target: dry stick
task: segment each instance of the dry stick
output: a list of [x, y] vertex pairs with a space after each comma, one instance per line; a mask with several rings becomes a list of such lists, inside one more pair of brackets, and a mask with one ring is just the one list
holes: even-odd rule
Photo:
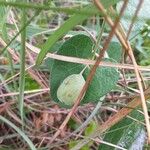
[[[44, 88], [46, 89], [38, 89], [32, 90], [24, 91], [24, 94], [29, 94], [41, 92], [48, 92], [49, 90], [49, 88]], [[1, 93], [0, 98], [3, 97], [7, 97], [19, 95], [19, 92], [12, 92], [10, 93], [2, 94]]]
[[[92, 60], [80, 58], [67, 56], [55, 54], [56, 53], [49, 53], [45, 56], [48, 58], [50, 58], [63, 61], [69, 62], [82, 64], [89, 65], [93, 65], [95, 64], [95, 60]], [[121, 68], [125, 69], [129, 69], [133, 70], [134, 68], [134, 66], [129, 64], [127, 64], [113, 63], [101, 61], [101, 65], [100, 63], [99, 66], [103, 66], [110, 67], [118, 68], [123, 69]], [[26, 42], [26, 47], [32, 51], [33, 52], [37, 54], [39, 54], [40, 50], [40, 49]], [[144, 71], [150, 71], [150, 68], [148, 67], [138, 66], [139, 68], [139, 70]], [[19, 40], [21, 39], [17, 38], [18, 41], [21, 41]]]
[[[150, 124], [147, 108], [145, 99], [142, 85], [140, 76], [137, 63], [136, 62], [133, 52], [133, 51], [129, 42], [130, 41], [127, 41], [125, 40], [123, 35], [120, 34], [118, 30], [116, 30], [116, 35], [119, 40], [126, 50], [128, 50], [128, 53], [131, 58], [133, 63], [136, 76], [139, 89], [142, 103], [142, 106], [144, 114], [147, 131], [148, 137], [148, 141], [150, 144]], [[107, 14], [105, 11], [104, 7], [98, 2], [97, 1], [97, 5], [100, 11], [102, 11], [104, 14], [104, 16], [106, 20], [111, 27], [113, 26], [113, 23], [111, 19]]]
[[[83, 87], [74, 105], [69, 113], [61, 125], [58, 130], [54, 135], [50, 141], [50, 143], [48, 144], [50, 144], [57, 138], [60, 133], [64, 128], [68, 122], [72, 115], [75, 111], [78, 105], [83, 97], [84, 94], [88, 88], [88, 87], [92, 80], [95, 74], [96, 70], [100, 63], [103, 57], [106, 50], [107, 49], [112, 38], [118, 25], [121, 15], [122, 17], [123, 12], [125, 9], [127, 5], [128, 0], [125, 0], [125, 1], [118, 17], [117, 17], [113, 27], [112, 28], [111, 32], [110, 32], [108, 37], [105, 41], [104, 46], [101, 50], [99, 54], [99, 56], [96, 60], [95, 64], [94, 65], [90, 71], [90, 72], [86, 80], [86, 82]], [[98, 0], [94, 0], [95, 3], [97, 3], [96, 1]]]
[[[47, 58], [50, 58], [63, 61], [69, 62], [82, 64], [87, 65], [93, 65], [95, 64], [95, 60], [92, 60], [80, 58], [67, 56], [55, 54], [53, 53], [48, 53], [47, 56]], [[100, 63], [99, 66], [119, 68], [122, 69], [129, 69], [133, 70], [134, 68], [134, 66], [129, 64], [127, 64], [113, 63], [101, 61], [101, 65]], [[26, 47], [30, 49], [32, 51], [37, 54], [39, 54], [40, 50], [40, 49], [34, 46], [29, 44], [30, 43], [26, 43]], [[150, 71], [150, 67], [137, 66], [139, 67], [139, 70], [144, 71]]]

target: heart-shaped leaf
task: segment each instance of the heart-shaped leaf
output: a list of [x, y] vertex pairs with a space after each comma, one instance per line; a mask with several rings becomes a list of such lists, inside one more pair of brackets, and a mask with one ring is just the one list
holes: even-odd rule
[[[100, 98], [109, 92], [116, 86], [116, 82], [118, 81], [119, 75], [118, 71], [114, 68], [104, 67], [99, 67], [97, 70], [91, 83], [81, 103], [97, 102]], [[51, 72], [50, 79], [50, 90], [52, 99], [56, 102], [60, 104], [62, 104], [59, 100], [57, 96], [57, 91], [60, 85], [64, 80], [66, 78], [70, 75], [75, 74], [79, 74], [85, 67], [85, 65], [67, 62], [56, 60], [54, 60], [53, 64], [50, 68]], [[81, 58], [92, 59], [93, 55], [92, 51], [93, 43], [89, 37], [85, 35], [76, 35], [65, 42], [61, 47], [57, 53], [57, 54]], [[89, 73], [89, 67], [83, 72], [83, 76], [86, 81], [87, 76]]]

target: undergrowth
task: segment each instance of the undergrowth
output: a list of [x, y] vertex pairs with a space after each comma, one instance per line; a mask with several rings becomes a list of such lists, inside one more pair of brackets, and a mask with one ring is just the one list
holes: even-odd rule
[[[0, 103], [0, 149], [5, 150], [20, 149], [47, 150], [51, 149], [58, 150], [68, 149], [75, 150], [79, 149], [83, 150], [128, 149], [133, 150], [148, 149], [149, 129], [148, 122], [145, 123], [149, 112], [149, 104], [150, 92], [149, 87], [150, 73], [150, 32], [150, 15], [149, 10], [150, 4], [149, 0], [145, 0], [142, 5], [135, 0], [124, 1], [120, 0], [95, 0], [91, 1], [87, 0], [64, 1], [38, 0], [8, 0], [10, 1], [0, 0]], [[147, 102], [140, 101], [143, 93]], [[125, 8], [124, 14], [119, 13]], [[100, 7], [97, 5], [102, 5], [104, 10]], [[127, 1], [127, 6], [123, 3]], [[145, 103], [147, 107], [143, 107]]]

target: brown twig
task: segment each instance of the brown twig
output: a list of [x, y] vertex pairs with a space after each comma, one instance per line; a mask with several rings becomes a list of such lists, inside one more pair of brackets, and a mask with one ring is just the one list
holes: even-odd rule
[[[26, 91], [24, 91], [24, 94], [29, 94], [41, 92], [49, 92], [49, 88], [44, 88], [46, 89], [38, 89]], [[9, 92], [11, 93], [2, 94], [1, 93], [0, 98], [3, 97], [7, 97], [19, 95], [19, 92]]]
[[[63, 61], [68, 62], [77, 63], [87, 65], [93, 65], [95, 64], [95, 60], [92, 60], [80, 58], [67, 56], [55, 54], [53, 53], [48, 53], [47, 56], [47, 58], [50, 58]], [[129, 64], [123, 64], [117, 63], [100, 61], [102, 62], [99, 65], [99, 66], [119, 68], [122, 69], [129, 69], [133, 70], [134, 68], [134, 66]], [[26, 43], [26, 46], [32, 51], [37, 54], [39, 54], [40, 50], [40, 49], [34, 46], [29, 44], [30, 43]], [[150, 68], [149, 67], [139, 66], [138, 65], [139, 70], [144, 71], [150, 71]]]

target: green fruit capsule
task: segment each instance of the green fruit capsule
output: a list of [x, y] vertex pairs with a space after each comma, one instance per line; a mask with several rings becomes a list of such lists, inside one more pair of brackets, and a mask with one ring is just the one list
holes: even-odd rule
[[73, 74], [71, 75], [64, 79], [64, 80], [60, 85], [57, 91], [57, 97], [59, 100], [67, 105], [71, 105], [70, 106], [74, 104], [80, 93], [85, 83], [85, 81], [82, 75], [83, 74]]

